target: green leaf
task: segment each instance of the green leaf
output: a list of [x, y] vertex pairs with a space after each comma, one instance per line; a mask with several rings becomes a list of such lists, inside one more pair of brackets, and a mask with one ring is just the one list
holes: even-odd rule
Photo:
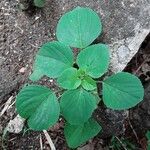
[[59, 21], [57, 27], [56, 33], [57, 39], [61, 42], [66, 44], [72, 47], [80, 48], [84, 48], [91, 44], [98, 36], [101, 32], [102, 28], [101, 22], [99, 16], [92, 10], [88, 8], [76, 7], [78, 8], [76, 8], [62, 16]]
[[51, 42], [49, 42], [43, 45], [40, 49], [36, 56], [36, 57], [33, 69], [34, 70], [32, 75], [30, 77], [31, 80], [35, 81], [40, 79], [43, 75], [47, 75], [48, 77], [55, 78], [59, 77], [64, 70], [70, 68], [73, 64], [73, 53], [71, 49], [67, 46], [59, 42], [55, 41]]
[[108, 46], [107, 46], [103, 44], [97, 44], [90, 46], [81, 51], [77, 57], [77, 63], [80, 69], [84, 70], [86, 73], [88, 75], [94, 78], [97, 78], [101, 76], [107, 71], [109, 64], [109, 53]]
[[150, 131], [147, 131], [146, 135], [147, 141], [147, 150], [150, 150]]
[[95, 136], [100, 132], [102, 128], [101, 127], [94, 119], [90, 118], [86, 123], [79, 125], [71, 125], [67, 123], [66, 124], [64, 130], [65, 137], [67, 141], [69, 147], [72, 148], [76, 148], [87, 141]]
[[150, 139], [150, 131], [147, 131], [146, 136], [149, 141]]
[[52, 91], [45, 87], [37, 85], [30, 85], [25, 87], [19, 92], [18, 96], [17, 94], [16, 104], [17, 112], [18, 112], [20, 116], [28, 120], [28, 124], [31, 129], [36, 130], [45, 130], [54, 125], [57, 121], [59, 117], [60, 111], [60, 109], [59, 104], [55, 95]]
[[144, 94], [144, 90], [142, 85], [139, 79], [135, 76], [131, 74], [125, 72], [122, 72], [115, 74], [103, 81], [103, 92], [102, 90], [103, 96], [103, 100], [106, 106], [113, 109], [117, 110], [128, 109], [135, 106], [137, 104], [141, 101], [142, 101]]
[[41, 8], [42, 6], [43, 8], [45, 4], [45, 0], [34, 0], [34, 5]]
[[81, 88], [73, 90], [65, 91], [61, 98], [60, 103], [61, 110], [62, 114], [67, 121], [68, 122], [71, 124], [77, 125], [78, 124], [82, 124], [88, 120], [91, 116], [94, 110], [95, 108], [96, 110], [96, 100], [95, 96], [94, 96], [90, 93]]
[[57, 81], [59, 85], [65, 89], [75, 89], [80, 86], [81, 82], [81, 80], [78, 76], [78, 74], [77, 69], [73, 68], [68, 68], [70, 69], [66, 69], [58, 79]]
[[82, 80], [81, 86], [82, 84], [82, 87], [86, 90], [93, 90], [97, 88], [96, 83], [91, 77], [87, 76]]

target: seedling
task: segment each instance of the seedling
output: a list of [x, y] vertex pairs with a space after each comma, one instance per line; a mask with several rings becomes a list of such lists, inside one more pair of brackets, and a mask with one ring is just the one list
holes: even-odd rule
[[147, 131], [146, 135], [147, 141], [147, 150], [150, 150], [150, 131]]
[[[57, 41], [48, 42], [42, 46], [36, 56], [32, 74], [29, 78], [33, 81], [36, 81], [45, 75], [56, 80], [59, 87], [65, 90], [64, 92], [58, 100], [54, 92], [48, 88], [38, 85], [29, 85], [22, 88], [17, 97], [16, 103], [17, 111], [22, 117], [27, 119], [29, 128], [39, 131], [48, 129], [56, 123], [61, 113], [66, 122], [64, 129], [65, 138], [70, 148], [75, 148], [84, 143], [91, 138], [97, 135], [101, 131], [101, 127], [92, 117], [92, 113], [97, 107], [99, 100], [97, 89], [96, 79], [105, 74], [109, 65], [109, 47], [104, 44], [97, 44], [91, 45], [94, 40], [99, 36], [102, 30], [102, 26], [100, 18], [92, 9], [77, 7], [61, 17], [58, 23], [56, 31]], [[117, 110], [129, 109], [139, 103], [143, 98], [144, 91], [140, 80], [135, 76], [125, 72], [120, 72], [107, 78], [102, 83], [103, 103], [109, 108]], [[75, 59], [71, 47], [77, 48], [81, 51]], [[78, 66], [76, 69], [74, 63]]]
[[135, 150], [136, 149], [135, 145], [132, 144], [129, 140], [122, 137], [119, 139], [118, 137], [114, 136], [113, 136], [111, 140], [111, 146], [109, 146], [110, 149], [115, 150], [119, 150], [123, 149], [128, 150]]
[[34, 4], [35, 6], [40, 8], [43, 7], [44, 7], [45, 3], [46, 0], [34, 0]]
[[45, 3], [46, 0], [20, 0], [20, 2], [19, 6], [21, 10], [29, 10], [33, 9], [33, 5], [34, 6], [41, 8], [44, 7]]

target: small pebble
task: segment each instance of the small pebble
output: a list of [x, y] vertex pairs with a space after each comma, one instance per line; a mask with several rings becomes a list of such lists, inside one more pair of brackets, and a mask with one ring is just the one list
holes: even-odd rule
[[20, 73], [24, 73], [26, 69], [27, 68], [23, 67], [19, 70]]
[[52, 83], [54, 82], [53, 79], [48, 80]]

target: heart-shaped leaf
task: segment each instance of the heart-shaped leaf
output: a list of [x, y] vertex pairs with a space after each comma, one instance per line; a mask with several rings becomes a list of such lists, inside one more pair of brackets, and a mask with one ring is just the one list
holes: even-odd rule
[[64, 130], [65, 137], [67, 141], [69, 147], [72, 148], [76, 148], [87, 141], [95, 136], [100, 132], [102, 128], [101, 127], [94, 119], [90, 118], [86, 123], [79, 125], [72, 125], [68, 123], [66, 123]]
[[91, 116], [93, 112], [96, 107], [96, 103], [97, 103], [95, 96], [94, 96], [90, 93], [81, 88], [73, 90], [65, 91], [61, 98], [60, 103], [61, 110], [62, 114], [67, 121], [68, 122], [71, 124], [77, 125], [78, 124], [82, 124], [88, 120]]
[[56, 33], [57, 37], [59, 41], [68, 45], [72, 47], [80, 48], [84, 48], [91, 44], [98, 36], [101, 32], [102, 28], [101, 22], [99, 16], [92, 10], [88, 8], [84, 8], [78, 7], [73, 10], [69, 12], [62, 16], [58, 23]]
[[35, 62], [33, 70], [34, 70], [32, 75], [30, 77], [31, 80], [35, 81], [40, 79], [43, 75], [47, 75], [49, 77], [55, 78], [59, 77], [64, 70], [70, 68], [73, 64], [73, 53], [71, 49], [67, 46], [59, 42], [55, 41], [51, 42], [49, 42], [43, 45], [40, 49], [36, 56]]
[[141, 101], [142, 101], [144, 94], [144, 90], [142, 85], [139, 79], [135, 76], [131, 74], [123, 72], [122, 72], [115, 74], [103, 81], [103, 92], [102, 90], [103, 96], [103, 100], [106, 106], [113, 109], [117, 110], [128, 109], [135, 106], [137, 104]]
[[78, 76], [78, 74], [77, 69], [73, 68], [68, 68], [70, 69], [66, 69], [58, 79], [57, 81], [59, 85], [65, 89], [76, 89], [81, 84], [81, 80]]
[[31, 129], [36, 130], [46, 130], [50, 127], [54, 125], [57, 121], [59, 117], [60, 111], [59, 103], [58, 102], [56, 97], [54, 93], [47, 88], [42, 86], [36, 85], [30, 85], [25, 87], [19, 92], [18, 96], [17, 94], [16, 104], [17, 112], [18, 112], [20, 116], [28, 120], [28, 124]]
[[107, 71], [109, 63], [109, 53], [108, 46], [107, 46], [103, 44], [95, 44], [97, 45], [93, 45], [88, 47], [81, 51], [77, 57], [77, 63], [80, 69], [84, 70], [86, 73], [88, 75], [94, 78], [97, 78], [101, 76]]

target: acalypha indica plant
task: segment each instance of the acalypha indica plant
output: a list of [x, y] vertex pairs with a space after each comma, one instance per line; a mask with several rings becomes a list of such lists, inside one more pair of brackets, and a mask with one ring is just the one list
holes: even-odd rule
[[[33, 72], [30, 77], [31, 81], [36, 81], [40, 79], [45, 75], [48, 77], [56, 79], [57, 83], [60, 88], [64, 89], [64, 93], [58, 98], [53, 91], [46, 87], [32, 84], [30, 85], [24, 86], [17, 96], [16, 103], [17, 112], [24, 118], [27, 119], [29, 128], [37, 131], [46, 130], [53, 126], [58, 120], [60, 115], [64, 118], [65, 122], [64, 133], [67, 143], [70, 148], [76, 148], [91, 138], [97, 135], [102, 129], [100, 125], [92, 117], [92, 113], [97, 107], [100, 100], [97, 90], [97, 79], [106, 73], [109, 65], [109, 49], [107, 45], [103, 44], [97, 44], [91, 45], [94, 40], [99, 36], [102, 30], [102, 25], [99, 16], [92, 10], [88, 8], [78, 7], [63, 15], [60, 19], [57, 25], [56, 34], [58, 41], [54, 41], [46, 43], [40, 48], [36, 56], [33, 68]], [[116, 110], [121, 110], [128, 109], [135, 106], [137, 104], [143, 99], [144, 92], [143, 87], [139, 79], [135, 76], [126, 72], [119, 72], [109, 77], [105, 77], [104, 81], [102, 81], [102, 98], [105, 105], [109, 108]], [[78, 48], [79, 54], [75, 58], [71, 48]]]

